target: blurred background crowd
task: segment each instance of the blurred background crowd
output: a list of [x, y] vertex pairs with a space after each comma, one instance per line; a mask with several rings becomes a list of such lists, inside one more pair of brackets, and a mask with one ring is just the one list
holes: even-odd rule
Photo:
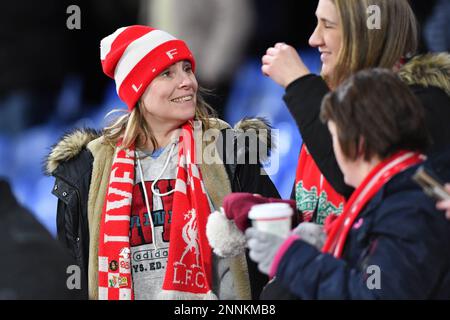
[[[317, 50], [309, 48], [308, 41], [316, 23], [313, 13], [318, 1], [278, 0], [90, 0], [49, 0], [41, 1], [21, 0], [15, 1], [3, 1], [0, 5], [0, 37], [3, 41], [0, 53], [0, 176], [9, 181], [19, 202], [32, 211], [51, 233], [56, 234], [55, 218], [57, 198], [51, 195], [54, 179], [43, 175], [43, 161], [53, 144], [65, 133], [76, 127], [102, 128], [105, 124], [104, 115], [110, 110], [124, 106], [116, 95], [114, 83], [102, 74], [99, 56], [99, 44], [101, 39], [121, 26], [143, 24], [164, 30], [187, 42], [198, 62], [197, 77], [202, 86], [213, 91], [213, 95], [207, 96], [208, 101], [226, 121], [233, 125], [244, 116], [261, 116], [267, 118], [275, 129], [279, 129], [277, 148], [272, 156], [278, 157], [283, 165], [271, 177], [283, 198], [289, 198], [294, 178], [296, 164], [301, 144], [301, 138], [295, 124], [281, 98], [284, 90], [261, 73], [261, 59], [267, 48], [281, 41], [296, 46], [309, 69], [318, 74], [320, 60]], [[450, 51], [450, 0], [413, 0], [411, 3], [422, 27], [420, 51]], [[66, 24], [72, 13], [66, 11], [71, 4], [80, 7], [80, 29], [70, 29]]]

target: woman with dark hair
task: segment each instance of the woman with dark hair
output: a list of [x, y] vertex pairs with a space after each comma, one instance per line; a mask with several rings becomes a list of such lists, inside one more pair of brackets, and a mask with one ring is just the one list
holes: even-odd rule
[[[304, 241], [300, 236], [293, 234], [287, 240], [252, 228], [246, 231], [251, 258], [258, 262], [261, 270], [273, 276], [297, 298], [306, 299], [450, 299], [450, 222], [436, 209], [434, 201], [422, 192], [421, 187], [412, 180], [412, 176], [425, 159], [422, 153], [428, 147], [429, 137], [426, 129], [424, 111], [419, 101], [403, 82], [389, 70], [375, 69], [371, 71], [362, 71], [351, 77], [334, 91], [325, 96], [321, 110], [321, 119], [328, 127], [331, 134], [335, 156], [347, 184], [355, 188], [341, 215], [327, 225], [327, 238], [322, 250]], [[450, 156], [433, 165], [445, 168]], [[270, 265], [269, 270], [260, 267]], [[446, 176], [450, 173], [447, 165]], [[383, 95], [385, 99], [378, 99]]]

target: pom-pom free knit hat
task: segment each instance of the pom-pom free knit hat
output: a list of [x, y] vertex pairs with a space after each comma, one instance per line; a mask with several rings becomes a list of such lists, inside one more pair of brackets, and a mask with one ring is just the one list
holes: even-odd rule
[[186, 60], [190, 61], [193, 71], [195, 71], [195, 61], [193, 55], [184, 41], [177, 39], [166, 32], [146, 26], [136, 25], [120, 28], [110, 35], [102, 39], [100, 44], [102, 69], [104, 73], [115, 80], [117, 93], [121, 99], [128, 105], [129, 111], [133, 109], [137, 102], [153, 79], [168, 67], [173, 64], [179, 61]]

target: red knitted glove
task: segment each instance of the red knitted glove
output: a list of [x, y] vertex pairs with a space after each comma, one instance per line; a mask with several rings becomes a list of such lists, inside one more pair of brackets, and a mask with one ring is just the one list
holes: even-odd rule
[[235, 224], [240, 231], [244, 232], [249, 227], [249, 223], [248, 214], [252, 206], [259, 204], [270, 203], [285, 203], [289, 204], [292, 208], [294, 213], [296, 212], [296, 206], [295, 201], [291, 200], [286, 200], [274, 198], [267, 198], [262, 196], [249, 193], [231, 193], [224, 198], [223, 205], [224, 210], [226, 217], [230, 220], [234, 220]]

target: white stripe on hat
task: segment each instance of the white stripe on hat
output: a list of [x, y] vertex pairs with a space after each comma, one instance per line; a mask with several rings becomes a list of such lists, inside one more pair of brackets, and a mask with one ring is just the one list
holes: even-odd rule
[[159, 30], [153, 30], [141, 37], [130, 43], [124, 52], [122, 56], [117, 64], [115, 71], [114, 78], [116, 82], [116, 90], [118, 94], [121, 85], [124, 80], [135, 66], [150, 52], [154, 49], [162, 44], [172, 40], [176, 40], [176, 38], [169, 34], [163, 31]]
[[108, 54], [111, 50], [112, 43], [116, 40], [115, 39], [128, 27], [123, 27], [118, 29], [117, 29], [114, 33], [103, 39], [102, 40], [100, 44], [100, 50], [101, 60], [104, 60]]

